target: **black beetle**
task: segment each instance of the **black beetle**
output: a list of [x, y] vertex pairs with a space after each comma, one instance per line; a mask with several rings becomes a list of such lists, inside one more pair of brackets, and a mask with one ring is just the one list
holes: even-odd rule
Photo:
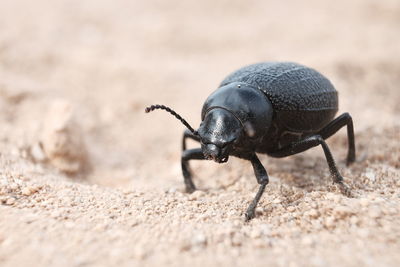
[[[268, 62], [250, 65], [237, 70], [224, 79], [218, 88], [207, 99], [202, 109], [201, 117], [202, 121], [198, 130], [194, 130], [185, 120], [174, 111], [164, 105], [152, 105], [144, 110], [148, 112], [158, 109], [163, 109], [169, 112], [182, 122], [188, 129], [183, 133], [181, 165], [187, 193], [193, 192], [195, 188], [189, 168], [188, 161], [194, 159], [207, 159], [222, 163], [227, 161], [229, 156], [234, 156], [244, 159], [249, 160], [252, 164], [257, 181], [260, 185], [258, 192], [245, 213], [246, 220], [252, 219], [255, 215], [255, 208], [260, 199], [269, 180], [267, 173], [255, 153], [262, 153], [277, 158], [289, 156], [302, 152], [318, 145], [322, 146], [329, 168], [334, 183], [338, 184], [342, 194], [350, 195], [350, 191], [344, 183], [325, 140], [347, 124], [348, 146], [347, 165], [355, 161], [355, 142], [352, 118], [347, 112], [333, 119], [338, 109], [338, 99], [337, 92], [329, 80], [315, 70], [296, 63], [286, 62]], [[186, 149], [186, 141], [187, 137], [200, 142], [202, 148]]]

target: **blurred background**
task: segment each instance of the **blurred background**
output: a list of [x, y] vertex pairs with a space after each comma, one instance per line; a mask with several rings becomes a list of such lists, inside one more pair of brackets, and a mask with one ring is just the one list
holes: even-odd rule
[[[395, 0], [378, 1], [368, 0], [342, 1], [226, 1], [89, 1], [45, 1], [1, 0], [0, 5], [0, 91], [3, 96], [1, 108], [2, 135], [29, 143], [33, 136], [51, 102], [60, 98], [69, 101], [79, 115], [79, 123], [85, 133], [92, 159], [96, 166], [95, 171], [104, 168], [101, 172], [126, 169], [129, 181], [133, 172], [141, 177], [154, 176], [154, 167], [170, 159], [167, 166], [178, 161], [182, 126], [166, 114], [144, 114], [143, 110], [148, 104], [159, 103], [171, 106], [197, 128], [200, 121], [200, 113], [203, 102], [225, 76], [239, 67], [261, 61], [294, 61], [317, 69], [330, 78], [340, 93], [340, 112], [347, 111], [353, 115], [357, 132], [373, 126], [392, 125], [398, 121], [400, 59], [400, 3]], [[7, 98], [24, 95], [18, 103], [7, 103]], [[93, 179], [102, 180], [95, 174]]]
[[[144, 108], [151, 104], [164, 104], [173, 108], [197, 128], [200, 122], [201, 107], [207, 97], [229, 73], [245, 65], [263, 61], [294, 61], [317, 69], [332, 81], [339, 92], [340, 113], [348, 111], [353, 116], [360, 158], [368, 158], [372, 162], [389, 164], [393, 168], [399, 168], [399, 149], [393, 146], [399, 141], [400, 117], [400, 2], [396, 0], [309, 1], [249, 0], [194, 1], [70, 0], [0, 0], [0, 147], [3, 167], [13, 161], [14, 171], [31, 162], [40, 167], [40, 172], [87, 184], [118, 188], [168, 190], [172, 187], [182, 190], [180, 163], [180, 143], [184, 126], [164, 112], [144, 113]], [[57, 129], [57, 123], [71, 113], [75, 120], [71, 131], [80, 130], [71, 134], [80, 140], [71, 141], [85, 156], [66, 151], [67, 156], [53, 161], [43, 145], [46, 128]], [[229, 176], [220, 165], [196, 163], [195, 167], [200, 177], [200, 185], [214, 186], [207, 176]], [[279, 161], [262, 157], [263, 161], [277, 177], [284, 178], [284, 172], [299, 170], [291, 160], [283, 161], [286, 169], [281, 170]], [[346, 139], [344, 129], [332, 141], [337, 148], [332, 149], [341, 163], [346, 152]], [[225, 167], [232, 172], [238, 170], [252, 176], [250, 167], [238, 160], [234, 160]], [[69, 177], [65, 176], [61, 164], [74, 169]], [[85, 171], [75, 173], [74, 156]], [[323, 161], [317, 175], [326, 171]], [[56, 111], [60, 105], [69, 111]], [[311, 155], [317, 155], [321, 161], [320, 150]]]

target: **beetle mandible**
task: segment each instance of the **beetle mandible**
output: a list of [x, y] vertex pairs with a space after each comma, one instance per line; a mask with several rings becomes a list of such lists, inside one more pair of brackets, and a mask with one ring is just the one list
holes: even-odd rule
[[[329, 148], [325, 140], [337, 132], [340, 128], [347, 126], [348, 145], [347, 166], [355, 161], [355, 142], [352, 118], [347, 112], [334, 119], [336, 113], [338, 109], [338, 99], [337, 92], [329, 80], [315, 70], [299, 64], [290, 62], [266, 62], [246, 66], [232, 73], [225, 78], [217, 89], [208, 97], [203, 106], [201, 114], [201, 123], [198, 130], [194, 130], [181, 116], [171, 109], [163, 105], [153, 105], [145, 109], [146, 113], [160, 108], [172, 114], [188, 128], [183, 134], [181, 163], [186, 191], [190, 193], [197, 189], [194, 185], [189, 167], [189, 160], [201, 160], [206, 159], [221, 163], [227, 162], [230, 155], [251, 161], [259, 187], [257, 194], [250, 204], [245, 214], [246, 221], [254, 218], [256, 206], [260, 199], [269, 180], [267, 172], [261, 163], [256, 153], [260, 153], [279, 158], [297, 154], [316, 146], [321, 145], [323, 149], [333, 181], [338, 185], [341, 192], [346, 195], [351, 194], [338, 170]], [[185, 141], [189, 138], [201, 143], [201, 148], [187, 149]]]

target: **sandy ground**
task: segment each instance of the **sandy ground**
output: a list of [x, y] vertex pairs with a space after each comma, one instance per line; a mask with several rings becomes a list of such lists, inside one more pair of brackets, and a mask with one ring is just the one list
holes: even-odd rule
[[[400, 266], [400, 6], [399, 1], [346, 0], [326, 1], [136, 1], [106, 1], [0, 0], [0, 266], [257, 266]], [[258, 188], [249, 163], [233, 158], [225, 166], [206, 161], [192, 164], [198, 191], [191, 195], [184, 193], [180, 167], [180, 144], [183, 125], [165, 113], [144, 114], [143, 107], [155, 103], [167, 104], [177, 110], [194, 126], [198, 126], [202, 103], [228, 73], [246, 64], [271, 60], [290, 60], [314, 67], [329, 77], [340, 93], [340, 112], [349, 111], [354, 119], [357, 148], [357, 162], [348, 168], [344, 162], [347, 144], [345, 129], [330, 139], [329, 143], [345, 181], [353, 190], [354, 198], [343, 197], [332, 184], [321, 148], [285, 159], [276, 159], [260, 156], [270, 175], [271, 180], [257, 210], [257, 217], [248, 223], [244, 223], [244, 211]]]

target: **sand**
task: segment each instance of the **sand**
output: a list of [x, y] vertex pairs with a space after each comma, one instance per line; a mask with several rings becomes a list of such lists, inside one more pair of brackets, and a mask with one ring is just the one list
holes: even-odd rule
[[[41, 0], [36, 1], [6, 0], [0, 3], [0, 266], [332, 266], [400, 266], [400, 250], [400, 6], [397, 0], [375, 1], [204, 1], [63, 1]], [[349, 112], [354, 120], [358, 160], [348, 168], [345, 163], [347, 140], [344, 128], [328, 141], [340, 171], [354, 194], [353, 198], [344, 197], [332, 183], [321, 147], [282, 160], [259, 155], [270, 176], [270, 181], [257, 209], [257, 217], [249, 222], [244, 222], [244, 211], [258, 189], [250, 163], [233, 157], [224, 166], [211, 162], [192, 162], [194, 180], [199, 190], [192, 194], [184, 193], [180, 165], [180, 145], [183, 125], [164, 112], [145, 114], [144, 107], [157, 103], [172, 106], [196, 128], [199, 124], [202, 103], [228, 73], [246, 64], [276, 60], [298, 62], [317, 69], [329, 78], [339, 91], [340, 113]]]

